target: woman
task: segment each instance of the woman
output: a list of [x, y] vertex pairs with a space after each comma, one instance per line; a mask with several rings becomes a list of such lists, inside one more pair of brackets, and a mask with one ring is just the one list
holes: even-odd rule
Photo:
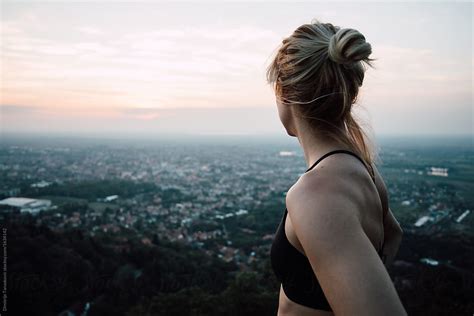
[[391, 263], [397, 252], [402, 238], [402, 229], [390, 210], [386, 188], [383, 181], [374, 164], [374, 156], [364, 132], [353, 117], [351, 111], [364, 77], [363, 62], [371, 66], [371, 45], [365, 41], [365, 37], [355, 29], [341, 28], [328, 23], [321, 23], [317, 21], [298, 27], [292, 35], [285, 39], [267, 70], [267, 80], [274, 86], [279, 117], [288, 134], [297, 138], [303, 150], [308, 169], [289, 190], [286, 196], [286, 209], [275, 235], [271, 250], [271, 263], [276, 276], [281, 283], [280, 290], [278, 315], [407, 315], [385, 266]]

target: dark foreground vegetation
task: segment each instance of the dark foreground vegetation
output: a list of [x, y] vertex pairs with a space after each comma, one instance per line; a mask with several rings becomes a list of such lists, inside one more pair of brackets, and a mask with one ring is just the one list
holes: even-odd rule
[[[62, 232], [55, 232], [45, 226], [36, 226], [32, 216], [6, 216], [3, 227], [7, 229], [8, 243], [8, 310], [11, 315], [66, 315], [66, 310], [78, 315], [197, 315], [276, 315], [278, 300], [278, 285], [271, 271], [269, 260], [259, 262], [252, 271], [238, 271], [235, 265], [209, 256], [202, 250], [154, 238], [152, 244], [147, 245], [132, 239], [114, 248], [110, 240], [87, 236], [80, 230], [74, 229]], [[389, 269], [390, 274], [409, 315], [470, 315], [474, 309], [472, 294], [474, 279], [471, 268], [474, 264], [472, 257], [473, 241], [457, 237], [419, 236], [406, 234], [396, 262]], [[435, 267], [421, 263], [419, 253], [438, 258], [442, 263]]]

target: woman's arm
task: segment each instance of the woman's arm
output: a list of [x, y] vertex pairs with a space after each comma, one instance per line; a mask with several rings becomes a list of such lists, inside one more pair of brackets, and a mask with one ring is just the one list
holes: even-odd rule
[[288, 192], [286, 198], [288, 213], [296, 234], [306, 254], [326, 296], [333, 310], [336, 315], [407, 315], [389, 275], [372, 244], [363, 230], [357, 210], [361, 208], [359, 188], [348, 180], [344, 175], [328, 175], [320, 172], [311, 176], [309, 180], [300, 179]]

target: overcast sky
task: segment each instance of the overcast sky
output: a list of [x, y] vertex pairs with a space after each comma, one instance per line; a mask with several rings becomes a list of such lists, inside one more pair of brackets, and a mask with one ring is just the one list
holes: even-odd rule
[[253, 2], [182, 2], [178, 3], [87, 1], [1, 1], [1, 54], [0, 121], [2, 132], [28, 132], [98, 134], [137, 134], [156, 135], [174, 133], [213, 134], [265, 134], [286, 135], [278, 117], [273, 91], [265, 80], [265, 70], [282, 39], [292, 33], [295, 28], [314, 19], [360, 30], [372, 46], [375, 69], [368, 68], [354, 113], [377, 135], [472, 134], [473, 67], [472, 22], [473, 9], [471, 2], [419, 2], [415, 3], [373, 2]]

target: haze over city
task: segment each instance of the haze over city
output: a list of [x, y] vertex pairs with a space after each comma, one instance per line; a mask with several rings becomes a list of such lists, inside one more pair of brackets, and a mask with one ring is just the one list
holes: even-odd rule
[[271, 2], [243, 3], [182, 2], [174, 3], [139, 2], [81, 2], [1, 1], [1, 100], [0, 123], [2, 133], [25, 133], [98, 135], [231, 134], [251, 134], [286, 135], [277, 115], [274, 93], [265, 80], [265, 70], [283, 38], [290, 35], [295, 28], [314, 19], [359, 30], [372, 46], [375, 69], [368, 68], [358, 102], [354, 108], [358, 116], [371, 127], [375, 135], [472, 135], [472, 3], [423, 2], [417, 3], [339, 3], [313, 2], [309, 3]]

